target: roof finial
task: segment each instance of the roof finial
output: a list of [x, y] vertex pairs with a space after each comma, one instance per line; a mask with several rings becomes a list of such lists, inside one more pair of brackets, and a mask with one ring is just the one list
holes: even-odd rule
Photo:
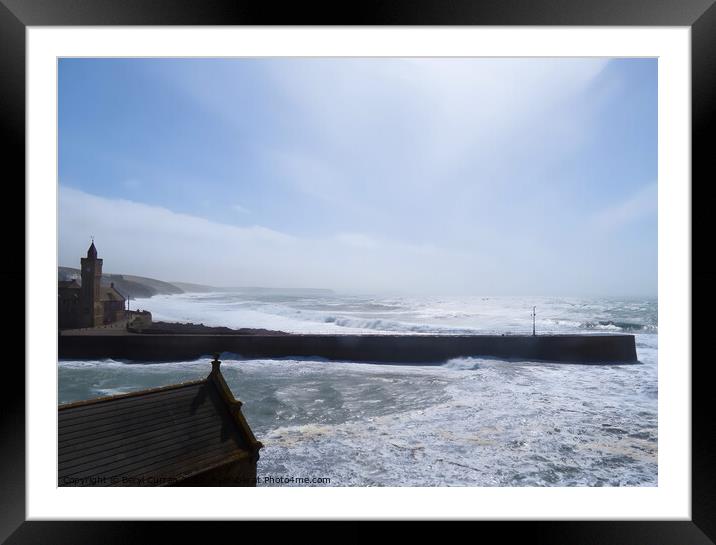
[[220, 354], [215, 352], [214, 356], [214, 360], [210, 363], [212, 363], [212, 373], [219, 373], [219, 370], [221, 362], [219, 359]]
[[88, 248], [87, 255], [88, 258], [97, 258], [97, 252], [96, 248], [94, 244], [94, 236], [90, 236], [92, 241], [90, 247]]

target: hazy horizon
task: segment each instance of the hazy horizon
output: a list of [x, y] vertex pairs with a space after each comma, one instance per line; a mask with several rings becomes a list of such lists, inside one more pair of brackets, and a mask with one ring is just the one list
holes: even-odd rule
[[[455, 296], [478, 297], [509, 297], [586, 298], [627, 299], [657, 299], [657, 294], [615, 294], [592, 293], [577, 294], [560, 292], [550, 293], [487, 293], [476, 292], [468, 293], [452, 293], [448, 291], [420, 292], [413, 292], [399, 289], [381, 290], [336, 289], [310, 285], [294, 286], [296, 285], [274, 286], [239, 284], [224, 285], [206, 284], [191, 282], [180, 279], [155, 277], [135, 272], [108, 269], [103, 265], [103, 275], [124, 275], [142, 277], [174, 284], [187, 284], [205, 288], [214, 288], [218, 290], [265, 289], [279, 291], [283, 289], [288, 290], [325, 290], [332, 291], [336, 294], [350, 296], [354, 295], [363, 296], [412, 296], [423, 295], [433, 297], [451, 297]], [[60, 263], [57, 267], [65, 267], [80, 270], [79, 259], [85, 256], [84, 252], [77, 260], [77, 264], [66, 264]], [[99, 258], [103, 258], [100, 251]]]
[[59, 265], [77, 268], [93, 235], [106, 272], [222, 287], [326, 288], [343, 293], [394, 293], [438, 295], [657, 296], [657, 59], [266, 59], [59, 59]]

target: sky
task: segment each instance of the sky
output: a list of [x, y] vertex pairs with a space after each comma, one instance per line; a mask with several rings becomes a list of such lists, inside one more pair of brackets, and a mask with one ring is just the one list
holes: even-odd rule
[[93, 236], [106, 271], [217, 286], [309, 287], [349, 292], [494, 295], [655, 296], [657, 292], [657, 59], [543, 58], [394, 58], [74, 59], [59, 60], [58, 130], [59, 140], [59, 265], [77, 267]]

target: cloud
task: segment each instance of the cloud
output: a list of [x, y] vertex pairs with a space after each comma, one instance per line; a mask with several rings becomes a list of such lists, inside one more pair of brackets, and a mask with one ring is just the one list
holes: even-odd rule
[[454, 252], [428, 245], [406, 244], [396, 240], [381, 239], [360, 233], [341, 233], [324, 237], [297, 237], [258, 225], [247, 227], [228, 225], [158, 207], [123, 199], [112, 199], [96, 196], [65, 186], [60, 186], [60, 264], [75, 267], [86, 248], [89, 234], [93, 234], [107, 272], [143, 275], [165, 280], [196, 282], [219, 286], [261, 285], [271, 287], [325, 287], [347, 291], [445, 292], [445, 286], [464, 287], [474, 283], [474, 276], [486, 271], [489, 260], [481, 259], [478, 253]]
[[[560, 116], [554, 112], [587, 88], [602, 73], [609, 59], [551, 59], [443, 58], [331, 59], [315, 58], [246, 60], [208, 64], [187, 73], [164, 71], [172, 86], [182, 90], [201, 110], [233, 128], [236, 135], [247, 134], [247, 117], [243, 109], [226, 107], [239, 101], [255, 104], [265, 122], [252, 126], [251, 143], [253, 157], [259, 157], [269, 175], [285, 184], [293, 184], [297, 190], [323, 200], [349, 202], [374, 187], [380, 190], [426, 189], [453, 185], [464, 178], [454, 171], [479, 168], [479, 176], [472, 179], [486, 190], [490, 179], [526, 164], [551, 165], [577, 148], [584, 138], [584, 118], [598, 105], [594, 101], [582, 102], [576, 115]], [[261, 97], [251, 95], [251, 88], [262, 90]]]
[[523, 131], [534, 123], [540, 124], [553, 108], [582, 91], [599, 75], [608, 63], [608, 59], [390, 59], [318, 60], [268, 64], [268, 75], [289, 103], [294, 116], [298, 111], [312, 125], [312, 136], [322, 138], [332, 151], [340, 151], [344, 157], [381, 158], [387, 153], [400, 162], [407, 157], [425, 166], [430, 162], [437, 170], [476, 153], [482, 157], [490, 157], [497, 144], [509, 141], [514, 131]]
[[593, 226], [598, 230], [609, 232], [617, 231], [643, 218], [650, 216], [655, 215], [657, 211], [657, 183], [652, 183], [641, 188], [623, 200], [613, 204], [601, 210], [594, 215], [592, 219]]
[[[321, 287], [347, 292], [363, 292], [502, 295], [584, 292], [584, 277], [590, 278], [590, 293], [628, 293], [637, 287], [645, 289], [644, 266], [650, 283], [656, 271], [649, 247], [636, 254], [613, 244], [613, 237], [585, 238], [576, 231], [558, 245], [544, 246], [539, 240], [498, 237], [497, 244], [483, 244], [479, 238], [456, 247], [448, 239], [442, 244], [419, 243], [354, 231], [311, 237], [299, 237], [259, 225], [239, 227], [128, 200], [99, 197], [65, 186], [59, 186], [59, 249], [61, 265], [76, 267], [87, 246], [89, 234], [94, 235], [106, 272], [143, 275], [169, 281], [186, 281], [218, 286]], [[650, 186], [625, 201], [602, 211], [594, 224], [616, 228], [651, 213], [655, 186]]]
[[373, 248], [377, 247], [377, 243], [375, 239], [366, 235], [358, 233], [341, 233], [335, 236], [335, 239], [340, 243], [359, 248]]

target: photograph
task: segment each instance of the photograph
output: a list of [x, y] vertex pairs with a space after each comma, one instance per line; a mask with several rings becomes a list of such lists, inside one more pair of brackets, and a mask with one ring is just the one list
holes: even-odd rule
[[57, 57], [57, 487], [251, 486], [255, 487], [659, 487], [659, 425], [659, 118], [659, 59], [655, 57], [330, 57]]

